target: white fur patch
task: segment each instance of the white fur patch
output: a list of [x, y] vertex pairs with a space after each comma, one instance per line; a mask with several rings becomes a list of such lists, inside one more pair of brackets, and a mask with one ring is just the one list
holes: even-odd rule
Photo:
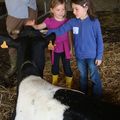
[[63, 120], [63, 117], [64, 111], [69, 107], [62, 104], [58, 101], [55, 99], [53, 99], [53, 97], [56, 91], [60, 89], [60, 87], [54, 86], [42, 79], [42, 78], [34, 76], [29, 76], [31, 77], [28, 77], [22, 81], [19, 88], [19, 92], [17, 104], [16, 109], [16, 115], [15, 120]]

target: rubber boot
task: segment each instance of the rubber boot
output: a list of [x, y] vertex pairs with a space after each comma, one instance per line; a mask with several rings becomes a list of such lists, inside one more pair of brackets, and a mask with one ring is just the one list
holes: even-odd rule
[[17, 56], [17, 52], [15, 48], [9, 48], [9, 52], [10, 62], [10, 69], [6, 72], [4, 76], [6, 79], [14, 75], [16, 71], [16, 66]]
[[71, 89], [72, 83], [72, 77], [65, 76], [67, 77], [65, 77], [66, 81], [66, 86], [67, 88]]
[[58, 75], [53, 75], [52, 78], [52, 83], [53, 85], [57, 85], [58, 81]]

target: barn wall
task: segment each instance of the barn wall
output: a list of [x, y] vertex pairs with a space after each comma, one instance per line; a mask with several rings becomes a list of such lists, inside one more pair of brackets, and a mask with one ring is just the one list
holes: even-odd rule
[[120, 12], [120, 0], [94, 0], [94, 3], [97, 11], [110, 11], [119, 10]]
[[[108, 11], [119, 10], [120, 12], [120, 0], [93, 0], [94, 5], [97, 11]], [[45, 0], [37, 0], [37, 1], [39, 8], [43, 8], [43, 1]], [[66, 0], [68, 4], [68, 10], [71, 10], [70, 4], [70, 0]], [[47, 9], [49, 9], [49, 1], [51, 0], [46, 0], [47, 2]]]
[[[111, 11], [116, 10], [120, 11], [120, 0], [93, 0], [95, 7], [97, 11]], [[44, 9], [43, 5], [45, 0], [37, 0], [37, 4], [40, 10], [43, 10]], [[49, 1], [51, 0], [46, 0], [47, 2], [47, 10], [49, 10]], [[65, 0], [69, 3], [68, 4], [69, 6], [70, 0]], [[70, 10], [72, 9], [68, 6], [68, 10]], [[0, 0], [0, 2], [3, 2], [5, 0]]]

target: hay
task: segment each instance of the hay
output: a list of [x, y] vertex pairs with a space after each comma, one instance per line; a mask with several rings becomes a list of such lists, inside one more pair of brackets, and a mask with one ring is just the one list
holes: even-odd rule
[[[103, 62], [101, 66], [100, 65], [100, 70], [103, 87], [103, 99], [106, 101], [114, 103], [120, 105], [120, 37], [119, 30], [115, 31], [114, 29], [116, 28], [120, 28], [120, 25], [119, 27], [117, 23], [115, 26], [115, 21], [111, 22], [113, 23], [108, 23], [112, 21], [108, 20], [107, 21], [105, 16], [104, 15], [101, 19], [103, 18], [106, 23], [102, 22], [103, 26], [103, 36], [105, 42], [104, 46], [105, 46]], [[10, 118], [14, 109], [16, 97], [16, 86], [12, 87], [13, 86], [6, 88], [1, 85], [0, 88], [0, 120], [10, 120]], [[8, 56], [8, 52], [9, 51], [0, 49], [0, 76], [4, 74], [4, 73], [9, 67]], [[71, 66], [73, 71], [74, 79], [74, 83], [73, 88], [75, 89], [79, 89], [79, 72], [77, 68], [76, 63], [75, 57], [73, 57], [71, 61]], [[45, 52], [48, 53], [48, 54], [46, 58], [46, 64], [44, 72], [44, 77], [47, 81], [51, 82], [51, 66], [50, 59], [48, 51]], [[61, 69], [59, 79], [59, 86], [65, 86], [64, 75], [61, 66]], [[114, 23], [114, 27], [110, 28], [111, 29], [113, 28], [113, 30], [104, 29], [109, 27], [109, 24], [111, 24]], [[11, 84], [14, 81], [16, 81], [16, 76], [13, 76], [10, 80]], [[119, 16], [117, 13], [117, 17], [116, 19], [114, 14], [113, 12], [114, 19], [111, 20], [115, 20], [119, 18], [120, 18], [120, 13]], [[110, 17], [107, 18], [111, 19]], [[1, 78], [0, 81], [2, 80]]]
[[[103, 86], [103, 97], [106, 101], [118, 104], [120, 104], [120, 51], [120, 42], [116, 43], [105, 43], [105, 50], [104, 55], [103, 62], [100, 68], [102, 80]], [[14, 109], [16, 96], [16, 87], [8, 88], [6, 88], [2, 86], [0, 86], [0, 116], [1, 120], [9, 120]], [[79, 77], [79, 73], [77, 68], [75, 58], [73, 58], [71, 62], [71, 64], [74, 76], [74, 84], [73, 88], [76, 89], [78, 89], [79, 83], [79, 81], [77, 81]], [[50, 67], [51, 69], [51, 65], [50, 61], [46, 61], [45, 71], [44, 76], [45, 79], [50, 82], [51, 80], [51, 73]], [[58, 85], [61, 86], [65, 86], [64, 75], [61, 70], [60, 74], [60, 78], [58, 79], [60, 80]]]
[[2, 86], [0, 86], [0, 116], [1, 120], [9, 120], [11, 116], [12, 111], [13, 113], [15, 103], [16, 93], [14, 88], [8, 89], [10, 88], [6, 88]]
[[120, 49], [119, 45], [120, 47], [120, 42], [116, 43], [106, 43], [105, 45], [105, 49], [103, 63], [101, 67], [102, 78], [103, 82], [103, 86], [105, 97], [107, 100], [112, 102], [119, 103], [120, 105]]

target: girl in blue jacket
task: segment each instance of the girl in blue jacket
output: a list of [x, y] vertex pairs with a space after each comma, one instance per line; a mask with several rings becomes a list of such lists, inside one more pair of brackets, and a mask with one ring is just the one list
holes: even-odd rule
[[103, 42], [100, 24], [98, 19], [96, 17], [93, 10], [92, 1], [90, 0], [71, 0], [72, 10], [73, 8], [73, 14], [74, 14], [76, 18], [73, 18], [69, 20], [69, 21], [59, 28], [57, 29], [49, 30], [48, 33], [49, 34], [53, 32], [55, 32], [58, 37], [60, 35], [71, 30], [73, 31], [74, 45], [75, 50], [75, 54], [79, 71], [80, 71], [80, 90], [86, 94], [88, 93], [88, 73], [90, 73], [90, 77], [92, 81], [93, 85], [93, 95], [96, 96], [100, 97], [102, 94], [102, 85], [100, 76], [99, 72], [98, 67], [102, 62], [103, 52]]

